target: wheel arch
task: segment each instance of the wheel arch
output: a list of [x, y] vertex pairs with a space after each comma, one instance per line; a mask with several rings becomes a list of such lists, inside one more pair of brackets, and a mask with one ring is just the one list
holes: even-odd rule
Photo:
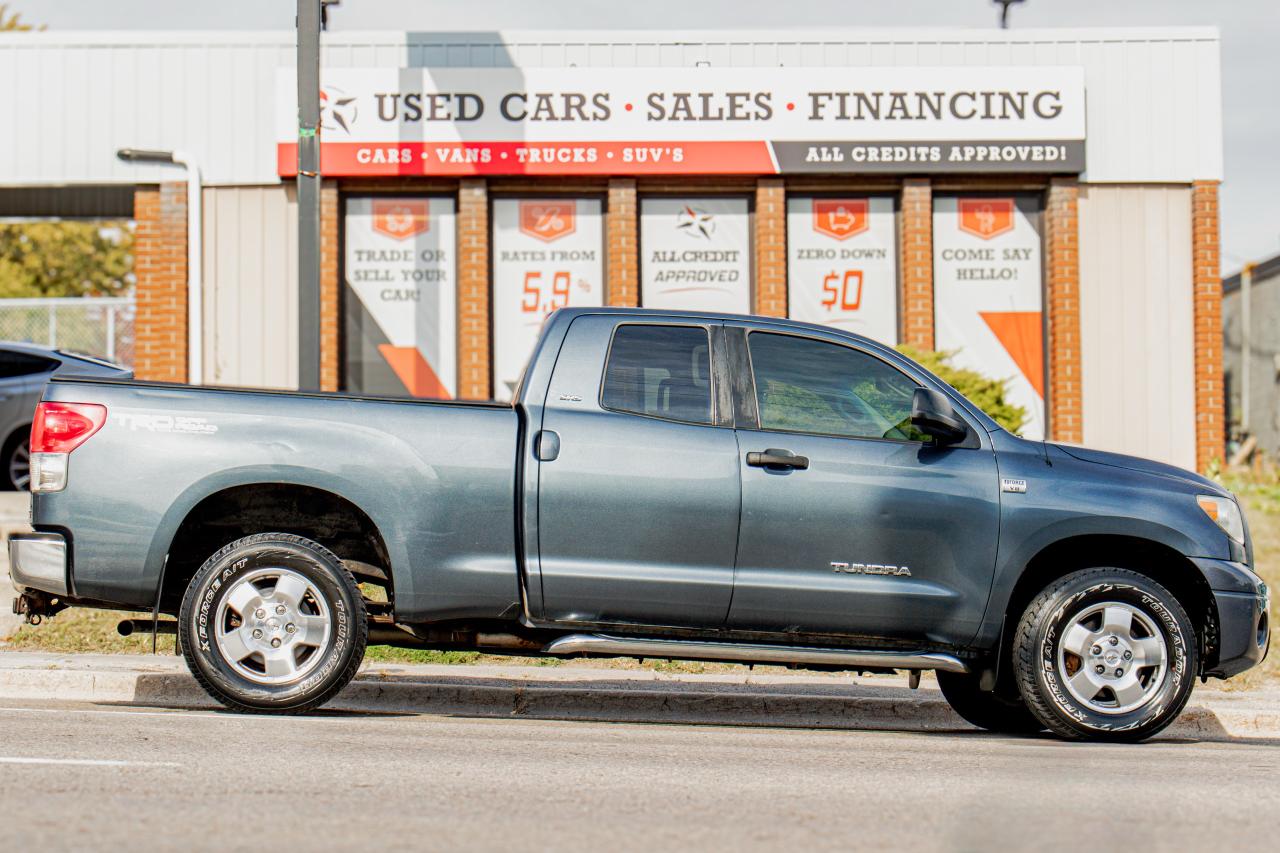
[[205, 559], [230, 543], [251, 534], [273, 532], [299, 535], [325, 546], [343, 560], [357, 577], [384, 586], [390, 601], [394, 601], [393, 563], [383, 533], [367, 512], [344, 496], [317, 486], [293, 482], [263, 481], [227, 486], [204, 496], [188, 509], [166, 545], [167, 558], [160, 595], [161, 610], [176, 613], [187, 585]]
[[1217, 631], [1218, 617], [1215, 599], [1208, 582], [1196, 564], [1181, 552], [1165, 543], [1143, 537], [1108, 533], [1076, 535], [1057, 540], [1043, 547], [1030, 558], [1015, 584], [1005, 605], [1002, 658], [1007, 656], [1014, 631], [1023, 612], [1035, 596], [1056, 580], [1078, 570], [1097, 567], [1115, 567], [1137, 572], [1169, 589], [1190, 617], [1201, 646], [1201, 670], [1207, 670], [1217, 660]]

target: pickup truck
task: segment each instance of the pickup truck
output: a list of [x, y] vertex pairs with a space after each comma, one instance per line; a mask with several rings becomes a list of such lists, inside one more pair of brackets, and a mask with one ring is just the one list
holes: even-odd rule
[[561, 310], [548, 318], [512, 404], [427, 401], [184, 386], [113, 380], [52, 381], [31, 430], [34, 533], [12, 537], [10, 555], [19, 611], [39, 619], [70, 605], [150, 611], [153, 618], [121, 625], [173, 630], [194, 677], [223, 704], [242, 711], [301, 712], [330, 700], [354, 676], [369, 642], [519, 655], [675, 658], [867, 672], [935, 670], [943, 694], [961, 716], [984, 729], [1094, 740], [1143, 740], [1181, 713], [1197, 677], [1228, 678], [1261, 661], [1268, 648], [1269, 591], [1254, 571], [1245, 519], [1233, 494], [1193, 473], [1153, 461], [1016, 437], [926, 370], [889, 347], [841, 330], [766, 318], [608, 308]]

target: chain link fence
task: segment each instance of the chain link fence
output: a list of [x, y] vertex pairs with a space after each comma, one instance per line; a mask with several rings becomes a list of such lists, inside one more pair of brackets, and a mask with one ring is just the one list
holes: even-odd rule
[[76, 298], [0, 299], [0, 340], [41, 344], [65, 350], [87, 354], [132, 367], [134, 356], [135, 328], [135, 303], [132, 297], [114, 298]]

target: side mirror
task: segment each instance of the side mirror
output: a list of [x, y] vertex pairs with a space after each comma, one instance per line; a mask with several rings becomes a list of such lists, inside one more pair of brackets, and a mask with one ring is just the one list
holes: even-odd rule
[[912, 407], [911, 423], [924, 433], [934, 438], [939, 445], [953, 444], [962, 441], [968, 434], [969, 429], [965, 421], [957, 415], [949, 399], [942, 393], [924, 388], [917, 388], [914, 392]]

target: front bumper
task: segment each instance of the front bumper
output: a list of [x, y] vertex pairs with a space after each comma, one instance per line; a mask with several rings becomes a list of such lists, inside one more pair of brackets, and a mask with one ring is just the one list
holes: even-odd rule
[[1244, 671], [1261, 662], [1268, 654], [1270, 639], [1270, 612], [1271, 594], [1266, 584], [1243, 564], [1223, 561], [1196, 560], [1212, 586], [1217, 613], [1218, 630], [1217, 659], [1206, 671], [1206, 675], [1219, 678], [1228, 678]]
[[67, 543], [62, 535], [54, 533], [26, 533], [12, 535], [9, 540], [10, 578], [19, 592], [32, 590], [66, 596], [68, 590], [68, 568]]

